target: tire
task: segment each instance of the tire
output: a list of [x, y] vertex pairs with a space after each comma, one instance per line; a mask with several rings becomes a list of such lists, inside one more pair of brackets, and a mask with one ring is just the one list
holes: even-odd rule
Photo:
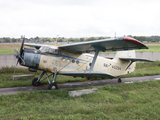
[[118, 78], [118, 82], [121, 83], [122, 82], [121, 78]]
[[35, 86], [39, 86], [40, 84], [40, 82], [37, 82], [38, 78], [34, 78], [32, 81], [32, 85]]
[[57, 84], [55, 83], [51, 83], [50, 85], [49, 83], [48, 90], [58, 89]]

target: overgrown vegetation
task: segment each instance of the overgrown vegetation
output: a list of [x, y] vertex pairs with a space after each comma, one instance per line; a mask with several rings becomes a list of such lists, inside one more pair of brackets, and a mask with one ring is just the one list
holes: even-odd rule
[[[43, 90], [31, 92], [23, 92], [13, 95], [0, 95], [0, 119], [4, 120], [9, 119], [20, 119], [24, 120], [37, 119], [46, 119], [61, 120], [61, 119], [65, 120], [71, 119], [82, 120], [107, 119], [111, 119], [115, 120], [117, 119], [121, 120], [128, 119], [160, 119], [160, 108], [159, 110], [160, 104], [159, 100], [160, 98], [160, 91], [159, 93], [160, 85], [160, 81], [156, 81], [152, 81], [144, 82], [138, 82], [127, 84], [123, 84], [116, 86], [111, 86], [107, 85], [103, 87], [99, 88], [98, 92], [73, 98], [68, 96], [68, 92], [74, 90], [84, 89], [84, 88], [53, 90]], [[13, 75], [14, 68], [2, 68], [0, 71], [0, 87], [7, 87], [22, 86], [31, 85], [31, 79], [13, 80], [11, 79], [12, 73]], [[137, 63], [136, 69], [134, 73], [124, 76], [125, 77], [152, 75], [159, 74], [160, 68], [160, 62], [158, 61], [152, 63]], [[84, 81], [86, 79], [62, 76], [58, 76], [57, 82]], [[26, 69], [17, 69], [15, 74], [30, 74], [30, 72]], [[41, 71], [36, 72], [38, 73], [34, 73], [37, 78]], [[47, 81], [42, 82], [47, 84]], [[84, 87], [87, 88], [93, 88], [91, 87]]]
[[[19, 80], [12, 80], [11, 78], [12, 74], [13, 76], [14, 68], [6, 68], [8, 67], [0, 69], [0, 88], [9, 87], [26, 86], [27, 86], [31, 85], [32, 79], [27, 79], [27, 78]], [[155, 62], [150, 63], [144, 62], [146, 63], [138, 63], [136, 64], [136, 68], [134, 72], [130, 74], [123, 76], [120, 77], [130, 77], [141, 76], [152, 75], [156, 75], [160, 74], [160, 62], [158, 61]], [[72, 82], [83, 81], [87, 81], [85, 80], [87, 79], [78, 77], [76, 78], [68, 76], [58, 75], [57, 79], [56, 80], [57, 83]], [[21, 68], [17, 68], [16, 73], [16, 75], [25, 74], [33, 74], [38, 78], [41, 72], [42, 71], [39, 71], [35, 73], [36, 72], [29, 72], [28, 69]], [[47, 83], [48, 85], [48, 81], [46, 80], [45, 80], [41, 83]], [[50, 76], [50, 80], [52, 80], [52, 77], [54, 76]], [[95, 80], [94, 78], [91, 80]], [[103, 78], [99, 78], [97, 79], [101, 79]], [[44, 77], [46, 77], [45, 74]]]
[[[24, 120], [39, 119], [68, 120], [72, 119], [81, 120], [107, 119], [115, 120], [120, 119], [118, 120], [131, 119], [149, 119], [147, 120], [156, 119], [160, 119], [160, 108], [159, 110], [160, 104], [159, 100], [160, 98], [160, 91], [159, 93], [160, 85], [160, 81], [150, 81], [148, 82], [135, 83], [127, 84], [123, 84], [116, 86], [106, 86], [99, 88], [98, 92], [73, 98], [68, 96], [68, 92], [72, 90], [85, 89], [83, 88], [69, 89], [44, 91], [24, 92], [19, 93], [14, 95], [0, 95], [0, 116], [1, 120], [10, 119], [20, 119]], [[91, 88], [90, 86], [86, 88]]]
[[[32, 79], [28, 79], [26, 78], [18, 80], [12, 80], [11, 78], [13, 74], [15, 68], [12, 67], [12, 68], [5, 67], [5, 68], [0, 69], [0, 88], [9, 87], [25, 86], [29, 86], [33, 84], [30, 83], [32, 83]], [[76, 78], [68, 76], [66, 76], [58, 75], [56, 81], [58, 83], [70, 82], [81, 81], [85, 81], [85, 79], [83, 78]], [[16, 74], [14, 75], [29, 74], [34, 74], [37, 79], [41, 73], [41, 71], [33, 72], [29, 72], [28, 69], [24, 68], [17, 68], [16, 70]], [[48, 83], [47, 79], [43, 81], [42, 84], [47, 84], [45, 83], [49, 84]], [[53, 76], [52, 76], [49, 77], [51, 81], [53, 78]], [[44, 78], [47, 76], [45, 75], [42, 77]]]
[[154, 62], [150, 62], [138, 63], [136, 64], [136, 68], [134, 72], [130, 74], [123, 76], [121, 77], [128, 77], [143, 76], [152, 75], [156, 75], [160, 74], [160, 61], [156, 61]]

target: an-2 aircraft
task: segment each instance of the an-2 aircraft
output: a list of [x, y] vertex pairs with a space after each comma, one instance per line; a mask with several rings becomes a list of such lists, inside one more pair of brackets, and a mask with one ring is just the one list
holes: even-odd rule
[[[50, 45], [34, 44], [28, 43], [24, 43], [25, 38], [23, 36], [23, 39], [22, 44], [20, 49], [20, 53], [18, 53], [15, 49], [14, 51], [16, 55], [17, 60], [18, 58], [17, 64], [19, 63], [20, 65], [28, 67], [29, 71], [36, 72], [37, 70], [41, 70], [42, 72], [39, 77], [40, 78], [34, 78], [32, 82], [33, 87], [34, 86], [39, 86], [39, 85], [44, 79], [48, 79], [49, 84], [48, 88], [49, 90], [58, 88], [56, 83], [55, 82], [57, 75], [66, 75], [75, 77], [96, 78], [100, 77], [101, 78], [106, 78], [111, 79], [117, 77], [118, 77], [118, 82], [121, 82], [121, 78], [119, 78], [120, 76], [131, 73], [135, 70], [136, 63], [134, 62], [139, 61], [146, 61], [150, 62], [152, 61], [142, 58], [135, 58], [135, 50], [133, 49], [147, 49], [149, 48], [139, 41], [133, 38], [128, 37], [124, 37], [108, 39], [97, 40], [93, 41], [77, 43], [57, 46]], [[118, 51], [113, 59], [109, 59], [102, 57], [98, 56], [98, 55], [100, 51]], [[26, 48], [23, 48], [24, 45], [34, 47], [37, 49]], [[50, 82], [49, 78], [52, 74], [53, 76], [53, 80], [51, 81]], [[43, 79], [42, 78], [45, 73], [47, 77]], [[91, 52], [95, 52], [95, 54], [88, 54]], [[48, 76], [47, 72], [52, 73]]]

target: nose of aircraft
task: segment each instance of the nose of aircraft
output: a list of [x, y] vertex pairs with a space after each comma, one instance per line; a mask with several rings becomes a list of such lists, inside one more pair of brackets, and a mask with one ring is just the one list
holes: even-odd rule
[[25, 52], [24, 55], [25, 66], [32, 68], [37, 68], [39, 66], [40, 60], [40, 54], [30, 53]]
[[23, 49], [24, 43], [25, 38], [23, 36], [23, 40], [20, 48], [20, 53], [17, 52], [19, 51], [14, 50], [16, 57], [18, 60], [17, 61], [17, 65], [19, 62], [20, 65], [25, 66], [32, 68], [37, 68], [39, 64], [40, 60], [40, 54], [35, 54], [37, 53], [31, 52], [31, 53], [26, 51]]
[[22, 60], [23, 49], [25, 37], [23, 36], [20, 37], [23, 39], [22, 42], [20, 49], [20, 53], [19, 55], [18, 51], [14, 50], [15, 55], [16, 53], [16, 57], [18, 60], [17, 61], [17, 65], [19, 61], [19, 65], [20, 64], [24, 65], [25, 63], [23, 59]]

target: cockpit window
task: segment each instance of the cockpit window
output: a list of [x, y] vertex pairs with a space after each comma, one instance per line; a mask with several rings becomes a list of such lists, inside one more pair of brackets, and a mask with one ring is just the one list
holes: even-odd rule
[[49, 52], [53, 52], [54, 54], [55, 50], [56, 49], [49, 49]]
[[44, 52], [48, 52], [49, 50], [49, 48], [45, 48], [44, 51]]
[[39, 49], [42, 53], [55, 54], [60, 54], [62, 52], [60, 50], [51, 48], [47, 46], [44, 46]]

